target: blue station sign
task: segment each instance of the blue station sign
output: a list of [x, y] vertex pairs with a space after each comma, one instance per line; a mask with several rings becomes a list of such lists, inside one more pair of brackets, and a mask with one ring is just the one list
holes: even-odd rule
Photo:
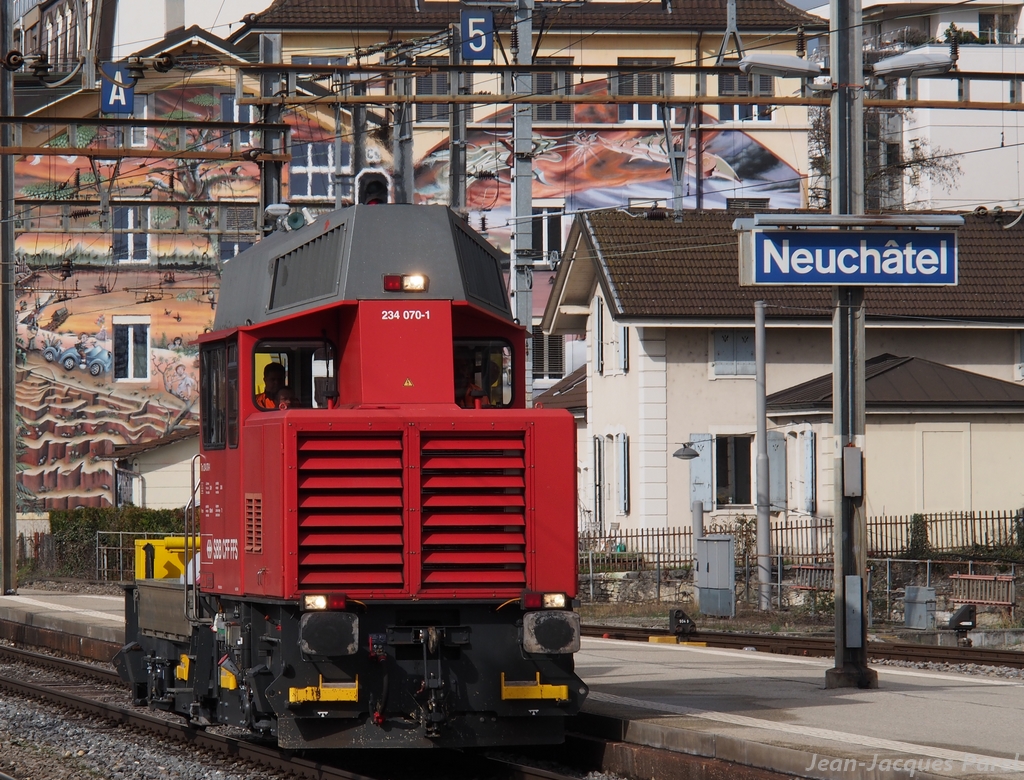
[[925, 230], [885, 231], [819, 230], [756, 230], [752, 231], [752, 281], [754, 285], [948, 286], [957, 285], [957, 245], [955, 231]]

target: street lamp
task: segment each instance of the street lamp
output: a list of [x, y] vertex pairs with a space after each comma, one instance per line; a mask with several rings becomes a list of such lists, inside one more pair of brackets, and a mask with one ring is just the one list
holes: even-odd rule
[[699, 457], [699, 452], [692, 447], [693, 442], [682, 443], [682, 447], [673, 453], [673, 457], [683, 460], [691, 460]]

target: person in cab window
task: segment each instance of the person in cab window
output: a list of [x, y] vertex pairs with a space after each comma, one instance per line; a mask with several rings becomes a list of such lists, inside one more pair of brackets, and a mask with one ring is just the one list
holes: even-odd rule
[[276, 400], [278, 410], [286, 410], [290, 408], [294, 408], [296, 404], [295, 396], [290, 387], [284, 386], [278, 392]]
[[277, 409], [278, 394], [285, 385], [285, 369], [280, 363], [269, 363], [264, 370], [264, 390], [256, 396], [255, 403], [260, 409]]
[[484, 391], [476, 382], [472, 362], [463, 358], [456, 363], [456, 403], [462, 408], [477, 408], [477, 400], [481, 407], [489, 406], [489, 399]]

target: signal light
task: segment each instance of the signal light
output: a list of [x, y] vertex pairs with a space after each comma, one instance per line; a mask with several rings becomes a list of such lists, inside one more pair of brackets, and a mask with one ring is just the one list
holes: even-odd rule
[[367, 205], [378, 205], [387, 204], [391, 198], [390, 188], [387, 177], [382, 173], [364, 171], [357, 176], [357, 203]]

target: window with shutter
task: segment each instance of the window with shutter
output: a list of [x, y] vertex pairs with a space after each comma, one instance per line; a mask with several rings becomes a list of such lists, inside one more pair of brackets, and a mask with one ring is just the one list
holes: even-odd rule
[[754, 376], [756, 368], [754, 353], [754, 329], [736, 328], [734, 329], [717, 329], [713, 331], [714, 350], [713, 355], [713, 373], [715, 377], [746, 376]]
[[[535, 73], [533, 77], [533, 92], [537, 95], [565, 95], [572, 94], [572, 79], [570, 73], [563, 71]], [[533, 107], [534, 120], [540, 122], [556, 122], [567, 123], [573, 121], [573, 108], [571, 104], [540, 104]], [[569, 66], [573, 64], [573, 58], [536, 58], [533, 63], [537, 65], [560, 66]]]
[[[619, 95], [628, 96], [669, 96], [673, 94], [672, 85], [672, 76], [658, 69], [673, 66], [674, 60], [647, 58], [641, 59], [621, 58], [618, 61], [618, 71], [612, 81], [612, 85]], [[619, 104], [618, 116], [619, 122], [646, 121], [661, 121], [663, 116], [662, 106], [649, 104], [624, 104]]]
[[[755, 96], [753, 89], [756, 83], [757, 91], [756, 96], [774, 97], [774, 80], [772, 76], [760, 75], [754, 76], [758, 80], [754, 83], [749, 75], [736, 73], [737, 74], [719, 74], [719, 96], [741, 97]], [[769, 104], [745, 105], [723, 105], [719, 106], [719, 121], [769, 121], [773, 118], [774, 106]]]

